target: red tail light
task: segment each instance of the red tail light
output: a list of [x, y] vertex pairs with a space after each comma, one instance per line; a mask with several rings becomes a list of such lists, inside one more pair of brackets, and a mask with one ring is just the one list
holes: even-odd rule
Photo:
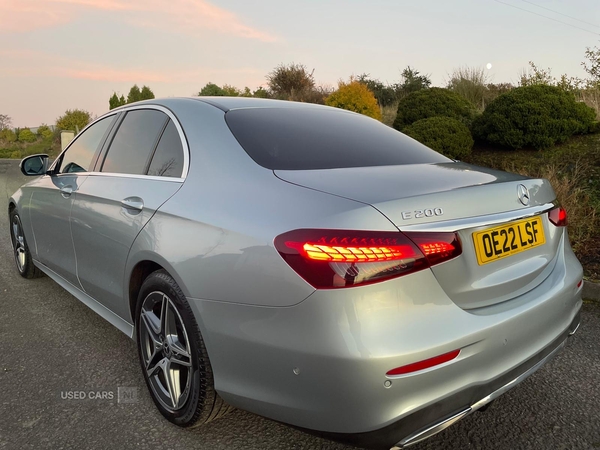
[[548, 215], [549, 219], [554, 225], [558, 227], [562, 227], [567, 226], [568, 221], [567, 218], [567, 213], [565, 209], [561, 207], [557, 207], [549, 211]]
[[458, 256], [461, 252], [460, 243], [455, 233], [412, 233], [408, 235], [398, 232], [379, 232], [302, 229], [288, 232], [276, 237], [274, 243], [276, 248], [284, 259], [299, 275], [316, 288], [334, 288], [356, 286], [381, 281], [415, 272]]
[[439, 233], [430, 233], [411, 232], [405, 233], [412, 241], [416, 243], [424, 254], [431, 266], [448, 260], [460, 255], [462, 251], [461, 245], [458, 237], [456, 233], [441, 232]]

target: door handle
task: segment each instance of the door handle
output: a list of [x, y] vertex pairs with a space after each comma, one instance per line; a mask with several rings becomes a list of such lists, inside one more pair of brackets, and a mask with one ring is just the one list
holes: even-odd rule
[[68, 185], [61, 188], [60, 187], [60, 192], [63, 197], [66, 198], [70, 197], [73, 191], [73, 190], [72, 186]]
[[143, 199], [142, 199], [138, 197], [129, 197], [122, 200], [121, 199], [121, 204], [125, 209], [137, 211], [142, 211], [144, 204]]

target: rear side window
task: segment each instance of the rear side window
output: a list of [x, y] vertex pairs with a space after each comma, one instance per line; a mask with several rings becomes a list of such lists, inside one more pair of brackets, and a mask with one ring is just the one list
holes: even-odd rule
[[451, 160], [393, 129], [377, 121], [361, 115], [332, 110], [322, 110], [315, 108], [255, 108], [231, 110], [226, 113], [226, 121], [237, 140], [252, 159], [263, 167], [274, 170], [298, 170], [417, 164], [450, 162]]
[[153, 151], [168, 119], [167, 115], [159, 111], [153, 110], [134, 110], [128, 112], [119, 127], [110, 146], [101, 172], [136, 174], [145, 174]]
[[117, 116], [113, 115], [100, 120], [92, 125], [79, 135], [76, 138], [69, 148], [63, 155], [60, 169], [60, 173], [68, 173], [87, 172], [97, 150], [104, 136], [112, 122]]
[[156, 176], [175, 177], [181, 177], [184, 163], [184, 159], [182, 143], [176, 127], [170, 119], [169, 122], [162, 135], [159, 142], [153, 157], [148, 171], [148, 175]]

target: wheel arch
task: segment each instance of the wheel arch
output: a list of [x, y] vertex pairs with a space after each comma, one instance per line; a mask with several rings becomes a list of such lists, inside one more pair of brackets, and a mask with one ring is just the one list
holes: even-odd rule
[[180, 277], [177, 274], [175, 270], [168, 262], [158, 255], [150, 252], [144, 252], [135, 259], [135, 262], [132, 261], [127, 265], [132, 268], [128, 271], [127, 283], [125, 287], [126, 291], [124, 297], [128, 299], [129, 305], [129, 309], [131, 316], [131, 323], [136, 325], [136, 309], [139, 292], [144, 281], [150, 274], [158, 270], [163, 270], [169, 274], [177, 283], [187, 298], [189, 293]]

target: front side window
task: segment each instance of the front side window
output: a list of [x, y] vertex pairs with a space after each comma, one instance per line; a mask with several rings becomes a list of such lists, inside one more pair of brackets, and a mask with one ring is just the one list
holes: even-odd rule
[[158, 139], [164, 128], [168, 119], [168, 115], [156, 110], [134, 110], [128, 112], [119, 127], [111, 144], [102, 167], [102, 172], [136, 174], [145, 174], [151, 156], [157, 144]]
[[95, 154], [105, 135], [116, 115], [112, 115], [100, 120], [88, 128], [77, 137], [63, 155], [59, 173], [75, 173], [88, 171]]
[[176, 177], [181, 177], [184, 163], [184, 159], [182, 143], [176, 127], [173, 122], [170, 120], [161, 137], [153, 157], [147, 174], [153, 176]]

